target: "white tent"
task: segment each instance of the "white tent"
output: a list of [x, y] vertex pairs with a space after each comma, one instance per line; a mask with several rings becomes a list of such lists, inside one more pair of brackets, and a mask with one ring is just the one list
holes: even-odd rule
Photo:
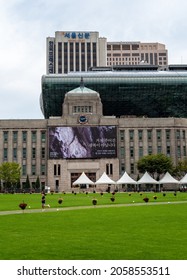
[[94, 185], [94, 182], [90, 180], [84, 172], [83, 171], [79, 178], [75, 181], [74, 180], [73, 185], [77, 185], [84, 184]]
[[158, 181], [157, 181], [149, 175], [150, 174], [146, 171], [144, 175], [139, 179], [137, 183], [140, 184], [159, 184]]
[[137, 182], [128, 175], [126, 171], [125, 172], [122, 176], [116, 183], [119, 184], [137, 184]]
[[116, 184], [115, 181], [114, 181], [104, 172], [100, 178], [95, 182], [95, 185], [100, 184]]
[[178, 182], [181, 184], [187, 184], [187, 174]]
[[179, 181], [172, 177], [169, 172], [166, 172], [162, 179], [159, 181], [159, 184], [162, 184], [167, 183], [165, 184], [169, 183], [167, 184], [175, 183], [179, 183]]

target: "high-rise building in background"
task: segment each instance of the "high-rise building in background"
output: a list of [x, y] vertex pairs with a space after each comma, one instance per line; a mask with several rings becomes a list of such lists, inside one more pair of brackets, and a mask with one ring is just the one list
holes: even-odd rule
[[55, 37], [47, 37], [47, 74], [58, 74], [71, 72], [86, 71], [91, 67], [106, 66], [106, 53], [107, 47], [106, 42], [106, 38], [100, 38], [98, 32], [72, 31], [55, 31]]
[[141, 63], [146, 63], [151, 65], [166, 66], [168, 65], [168, 52], [164, 44], [157, 43], [153, 43], [131, 42], [107, 42], [107, 66], [118, 65], [137, 65]]
[[137, 65], [141, 63], [146, 63], [151, 65], [168, 66], [168, 52], [164, 44], [157, 43], [128, 42], [120, 41], [122, 42], [107, 42], [107, 38], [99, 37], [99, 32], [83, 31], [55, 31], [55, 37], [47, 37], [47, 60], [46, 67], [47, 65], [46, 74], [61, 74], [71, 72], [80, 72], [78, 71], [86, 72], [92, 67], [97, 67], [119, 65]]

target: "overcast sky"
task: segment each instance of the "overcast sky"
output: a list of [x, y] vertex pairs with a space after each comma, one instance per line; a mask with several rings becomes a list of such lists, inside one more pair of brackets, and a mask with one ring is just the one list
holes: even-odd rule
[[1, 40], [0, 49], [0, 97], [1, 95], [0, 119], [39, 119], [43, 118], [40, 108], [39, 101], [41, 90], [41, 76], [46, 73], [46, 37], [55, 35], [55, 31], [98, 31], [100, 37], [106, 37], [108, 41], [128, 41], [159, 42], [165, 44], [169, 55], [169, 64], [173, 64], [180, 63], [187, 64], [187, 38], [186, 34], [187, 28], [187, 0], [157, 0], [155, 1], [147, 0], [61, 0], [0, 0], [0, 36]]

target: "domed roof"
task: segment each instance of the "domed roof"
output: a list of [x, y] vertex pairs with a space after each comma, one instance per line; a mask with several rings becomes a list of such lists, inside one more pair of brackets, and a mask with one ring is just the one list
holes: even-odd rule
[[99, 93], [91, 89], [84, 86], [79, 86], [81, 87], [78, 87], [66, 93], [66, 95], [80, 95], [78, 94], [82, 95], [84, 94], [87, 95], [92, 95], [92, 96], [94, 95], [99, 96]]

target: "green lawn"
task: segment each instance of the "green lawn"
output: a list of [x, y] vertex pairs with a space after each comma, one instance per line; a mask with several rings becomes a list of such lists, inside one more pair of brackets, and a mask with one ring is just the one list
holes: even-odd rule
[[[166, 198], [161, 194], [157, 194], [158, 199], [154, 201], [152, 192], [147, 195], [154, 204], [153, 205], [144, 203], [139, 206], [134, 205], [130, 207], [128, 206], [105, 208], [94, 207], [91, 202], [92, 196], [97, 197], [98, 201], [98, 205], [105, 204], [113, 204], [110, 200], [111, 194], [105, 194], [102, 196], [99, 194], [69, 194], [61, 195], [64, 200], [62, 206], [59, 206], [57, 200], [60, 195], [47, 195], [46, 200], [50, 203], [52, 207], [61, 207], [86, 205], [90, 205], [91, 209], [80, 209], [65, 211], [58, 211], [50, 212], [46, 211], [37, 213], [25, 213], [0, 216], [0, 259], [8, 260], [13, 259], [22, 260], [34, 260], [32, 259], [45, 260], [55, 259], [78, 260], [140, 260], [152, 259], [159, 260], [187, 260], [187, 225], [186, 221], [187, 211], [187, 203], [181, 204], [175, 204], [169, 203], [162, 205], [157, 204], [160, 201], [165, 201], [186, 200], [187, 194], [181, 193], [177, 193], [176, 197], [171, 193], [167, 193]], [[0, 206], [1, 210], [18, 209], [17, 205], [23, 197], [26, 202], [34, 208], [41, 207], [40, 202], [41, 195], [32, 194], [16, 195], [0, 195]], [[125, 193], [121, 194], [117, 193], [115, 203], [126, 203], [141, 202], [145, 194], [141, 195], [133, 193], [131, 196]]]
[[[71, 193], [63, 194], [47, 194], [46, 199], [46, 204], [50, 204], [51, 208], [61, 207], [82, 206], [87, 206], [92, 205], [92, 198], [96, 198], [98, 202], [98, 205], [117, 204], [140, 203], [144, 203], [143, 198], [147, 196], [149, 198], [149, 202], [155, 202], [153, 203], [162, 202], [185, 201], [187, 201], [187, 193], [178, 192], [175, 197], [173, 192], [169, 193], [164, 197], [162, 193], [142, 193], [142, 196], [138, 193], [122, 193], [117, 193], [113, 196], [115, 196], [115, 202], [111, 202], [110, 198], [112, 197], [112, 194], [104, 193], [103, 196], [99, 193], [91, 193], [85, 194], [87, 193], [76, 193], [76, 195]], [[0, 211], [11, 210], [19, 210], [19, 204], [24, 201], [27, 205], [27, 209], [34, 209], [41, 208], [41, 194], [0, 194]], [[60, 207], [57, 200], [61, 197], [63, 198], [63, 202]], [[157, 200], [154, 200], [153, 196], [157, 195]]]

